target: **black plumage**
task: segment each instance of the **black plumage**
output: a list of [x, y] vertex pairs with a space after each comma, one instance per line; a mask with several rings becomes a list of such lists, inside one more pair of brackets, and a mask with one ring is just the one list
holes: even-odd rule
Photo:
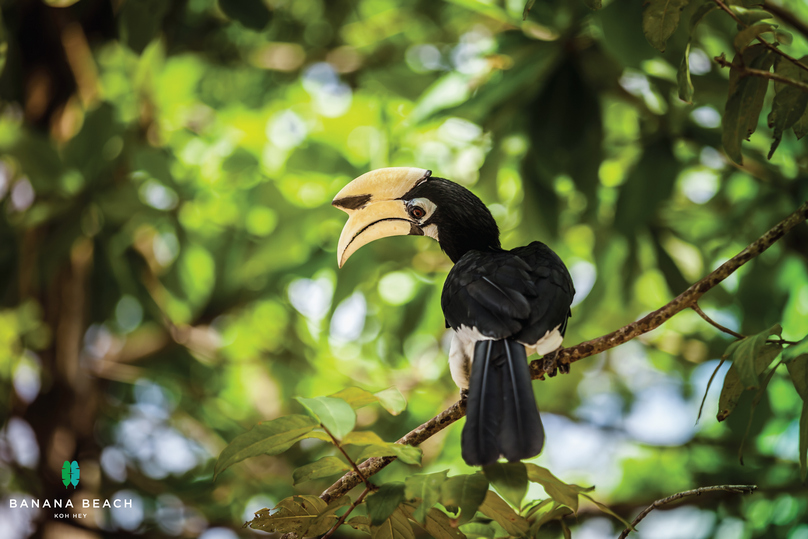
[[[431, 171], [413, 168], [393, 168], [371, 172], [356, 179], [338, 194], [333, 203], [351, 216], [340, 238], [338, 257], [341, 265], [360, 246], [380, 237], [405, 234], [429, 236], [437, 240], [444, 251], [455, 264], [446, 279], [441, 299], [446, 325], [455, 331], [449, 357], [452, 377], [462, 390], [468, 389], [467, 417], [462, 436], [462, 455], [468, 465], [489, 465], [502, 456], [511, 461], [533, 457], [541, 451], [544, 434], [532, 387], [527, 357], [532, 352], [548, 353], [560, 346], [566, 327], [574, 292], [571, 278], [561, 259], [541, 241], [509, 251], [501, 249], [496, 221], [481, 200], [463, 186], [431, 175]], [[396, 191], [397, 181], [403, 189]]]
[[462, 440], [463, 459], [470, 465], [488, 465], [503, 456], [510, 461], [533, 457], [542, 450], [544, 433], [532, 388], [525, 346], [533, 347], [555, 331], [564, 336], [574, 293], [572, 280], [563, 262], [549, 247], [539, 241], [508, 251], [501, 249], [496, 223], [485, 205], [468, 190], [449, 181], [433, 177], [411, 190], [405, 199], [426, 198], [437, 205], [435, 212], [423, 225], [437, 224], [440, 245], [455, 264], [445, 281], [441, 301], [447, 325], [457, 331], [456, 338], [476, 340], [468, 361], [473, 360], [469, 379], [467, 413]]

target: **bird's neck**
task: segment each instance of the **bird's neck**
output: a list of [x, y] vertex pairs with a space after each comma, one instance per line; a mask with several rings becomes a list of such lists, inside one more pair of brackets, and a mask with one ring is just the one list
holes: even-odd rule
[[499, 239], [499, 234], [497, 228], [483, 227], [476, 227], [470, 223], [468, 227], [458, 226], [454, 230], [449, 231], [438, 240], [442, 249], [453, 263], [457, 263], [464, 255], [470, 251], [494, 252], [501, 251], [501, 247]]

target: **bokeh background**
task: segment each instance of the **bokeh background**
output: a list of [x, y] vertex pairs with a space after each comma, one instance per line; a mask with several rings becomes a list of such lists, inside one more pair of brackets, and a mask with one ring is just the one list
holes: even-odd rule
[[[353, 385], [376, 391], [395, 385], [409, 399], [408, 410], [395, 418], [373, 406], [360, 413], [359, 422], [392, 442], [457, 399], [446, 361], [449, 340], [438, 301], [449, 263], [435, 242], [404, 236], [366, 246], [337, 272], [335, 250], [345, 215], [328, 205], [335, 192], [359, 174], [382, 166], [418, 166], [468, 186], [490, 206], [508, 248], [543, 239], [567, 261], [577, 289], [567, 345], [599, 336], [661, 306], [794, 210], [808, 195], [806, 144], [788, 134], [770, 162], [765, 118], [748, 144], [743, 168], [729, 163], [721, 151], [721, 120], [728, 78], [710, 58], [733, 49], [734, 21], [715, 11], [698, 28], [690, 59], [696, 93], [694, 106], [676, 98], [676, 71], [689, 35], [685, 23], [660, 54], [642, 36], [640, 1], [613, 0], [594, 13], [580, 0], [537, 0], [523, 21], [523, 0], [3, 0], [0, 5], [0, 359], [0, 538], [196, 537], [226, 539], [261, 534], [240, 527], [254, 512], [294, 493], [319, 493], [331, 482], [323, 480], [292, 486], [292, 471], [334, 449], [310, 439], [282, 455], [245, 460], [212, 481], [213, 462], [227, 442], [259, 421], [303, 410], [292, 397], [326, 395]], [[724, 365], [696, 422], [708, 379], [731, 340], [688, 310], [648, 335], [573, 366], [571, 374], [534, 383], [549, 441], [538, 462], [566, 481], [596, 486], [595, 497], [629, 519], [651, 501], [685, 489], [716, 484], [758, 483], [758, 494], [704, 496], [647, 517], [638, 538], [808, 538], [808, 494], [798, 472], [798, 419], [802, 403], [781, 367], [755, 411], [741, 467], [737, 453], [749, 416], [750, 394], [725, 424], [715, 420]], [[798, 340], [808, 334], [808, 227], [803, 225], [704, 297], [700, 305], [714, 320], [748, 335], [782, 322], [784, 338]], [[10, 509], [9, 498], [64, 498], [133, 498], [133, 510], [92, 510], [87, 520], [52, 520], [50, 510]], [[459, 454], [460, 422], [424, 443], [424, 471], [469, 472]], [[621, 525], [584, 505], [571, 527], [576, 539], [615, 537]], [[64, 459], [81, 463], [81, 486], [66, 493], [60, 477]], [[377, 477], [389, 481], [421, 470], [395, 462]], [[790, 0], [787, 7], [808, 22], [808, 1]], [[808, 54], [808, 43], [796, 34], [792, 54]]]

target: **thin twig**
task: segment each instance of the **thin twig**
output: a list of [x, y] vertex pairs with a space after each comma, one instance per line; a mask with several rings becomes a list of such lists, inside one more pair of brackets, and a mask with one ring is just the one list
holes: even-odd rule
[[[723, 491], [739, 493], [751, 493], [757, 489], [757, 485], [719, 485], [715, 486], [703, 487], [678, 493], [663, 499], [658, 500], [649, 506], [638, 515], [631, 524], [632, 528], [636, 528], [636, 525], [654, 509], [685, 497], [696, 495], [700, 495], [708, 492]], [[631, 528], [625, 528], [618, 539], [625, 539], [631, 531]]]
[[[756, 40], [772, 51], [787, 59], [797, 66], [804, 70], [808, 71], [808, 66], [807, 66], [795, 58], [784, 52], [778, 47], [768, 42], [760, 36], [756, 36]], [[743, 22], [722, 0], [713, 0], [718, 7], [730, 15], [741, 27], [746, 28], [749, 26]]]
[[808, 92], [808, 85], [804, 82], [789, 78], [777, 73], [769, 71], [752, 68], [730, 62], [724, 57], [722, 52], [722, 55], [715, 57], [714, 60], [723, 67], [727, 67], [738, 70], [741, 77], [750, 76], [754, 76], [768, 79], [785, 84], [793, 86], [802, 90]]
[[365, 483], [368, 489], [372, 489], [373, 487], [368, 480], [362, 473], [355, 462], [347, 453], [342, 446], [341, 441], [336, 438], [324, 425], [320, 424], [320, 426], [331, 438], [334, 444], [340, 451], [353, 468], [354, 472], [357, 474], [361, 481]]
[[370, 492], [370, 488], [366, 487], [364, 490], [348, 509], [338, 520], [336, 523], [321, 539], [327, 539], [344, 523], [347, 518], [351, 513], [363, 500], [366, 495]]
[[[604, 336], [567, 348], [563, 348], [544, 358], [533, 360], [530, 365], [532, 379], [540, 379], [563, 364], [568, 364], [615, 347], [654, 329], [679, 312], [689, 307], [703, 295], [722, 281], [743, 265], [759, 255], [793, 228], [808, 218], [808, 201], [793, 213], [718, 268], [690, 287], [663, 307], [634, 322]], [[466, 401], [462, 399], [436, 416], [402, 437], [397, 443], [417, 446], [465, 415]], [[370, 477], [393, 461], [396, 457], [373, 457], [360, 464], [357, 471], [348, 472], [321, 494], [320, 498], [328, 502], [345, 494], [361, 482], [361, 477]]]
[[691, 306], [692, 309], [707, 322], [723, 332], [731, 335], [738, 339], [744, 339], [745, 336], [730, 329], [716, 322], [709, 317], [699, 306], [697, 302], [694, 302]]

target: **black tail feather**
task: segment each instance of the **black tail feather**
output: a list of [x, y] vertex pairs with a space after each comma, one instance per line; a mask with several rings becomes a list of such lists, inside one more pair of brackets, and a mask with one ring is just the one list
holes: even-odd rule
[[532, 389], [532, 385], [524, 347], [517, 342], [505, 340], [497, 341], [488, 340], [476, 343], [469, 387], [466, 422], [462, 435], [462, 457], [468, 465], [488, 465], [494, 463], [501, 456], [513, 461], [534, 457], [541, 451], [544, 440], [544, 432]]

